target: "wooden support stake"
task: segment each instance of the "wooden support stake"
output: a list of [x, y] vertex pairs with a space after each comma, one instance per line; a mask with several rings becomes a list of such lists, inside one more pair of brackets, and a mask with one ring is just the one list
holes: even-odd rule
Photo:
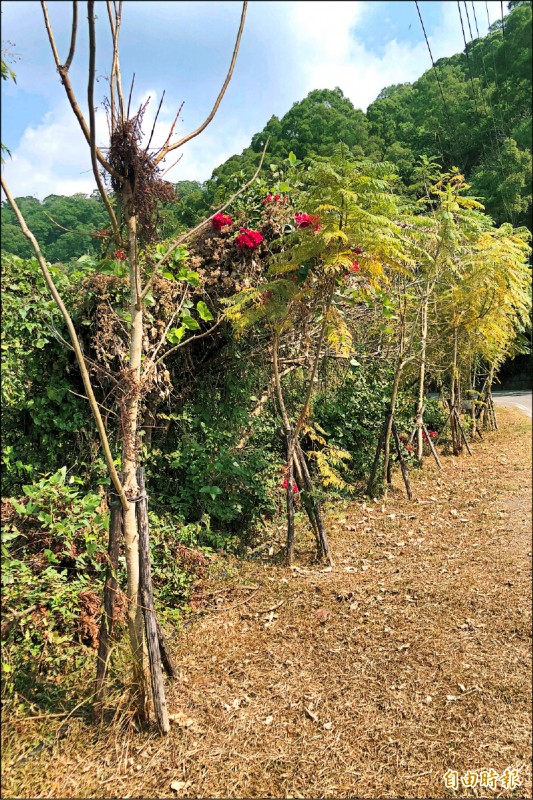
[[155, 619], [159, 644], [160, 655], [163, 667], [170, 678], [176, 678], [178, 673], [172, 659], [169, 648], [156, 616]]
[[[314, 519], [318, 536], [317, 541], [317, 555], [319, 559], [324, 557], [330, 566], [333, 566], [333, 562], [329, 547], [328, 539], [323, 521], [319, 502], [312, 497], [313, 486], [305, 456], [299, 444], [297, 444], [296, 451], [306, 488], [310, 498], [311, 503], [312, 515]], [[308, 512], [312, 526], [313, 520]]]
[[117, 586], [117, 574], [120, 544], [122, 536], [122, 507], [118, 497], [111, 495], [112, 499], [109, 503], [110, 511], [108, 545], [108, 559], [104, 589], [103, 604], [104, 608], [100, 624], [97, 660], [97, 674], [95, 686], [94, 714], [96, 719], [103, 721], [104, 702], [107, 691], [107, 676], [109, 663], [111, 644], [114, 632], [114, 609]]
[[170, 728], [161, 664], [160, 646], [153, 599], [150, 558], [148, 518], [148, 505], [145, 491], [144, 470], [141, 466], [137, 472], [137, 476], [140, 498], [137, 502], [136, 510], [139, 541], [140, 594], [144, 617], [151, 678], [152, 698], [157, 725], [160, 733], [167, 734]]
[[426, 427], [423, 422], [422, 426], [432, 454], [439, 468], [439, 469], [443, 469], [440, 461], [433, 443], [430, 437]]
[[491, 409], [494, 426], [494, 429], [497, 430], [498, 428], [498, 424], [496, 415], [494, 402], [492, 396], [492, 394], [490, 394], [490, 409]]
[[387, 427], [388, 415], [387, 415], [379, 438], [375, 456], [370, 476], [367, 487], [367, 493], [369, 496], [373, 496], [373, 490], [377, 473], [381, 451], [383, 446]]
[[[294, 470], [293, 457], [291, 457], [288, 467], [286, 498], [286, 502], [288, 526], [287, 532], [286, 555], [287, 564], [291, 567], [294, 557], [294, 495], [293, 487], [294, 475]], [[290, 450], [290, 445], [288, 441], [288, 450]]]
[[396, 424], [393, 420], [392, 425], [392, 432], [393, 434], [401, 470], [409, 501], [412, 500], [412, 493], [408, 476], [407, 468], [401, 450], [401, 446], [397, 430]]
[[458, 414], [456, 409], [454, 409], [455, 418], [461, 433], [464, 442], [468, 451], [469, 455], [473, 455], [463, 428]]

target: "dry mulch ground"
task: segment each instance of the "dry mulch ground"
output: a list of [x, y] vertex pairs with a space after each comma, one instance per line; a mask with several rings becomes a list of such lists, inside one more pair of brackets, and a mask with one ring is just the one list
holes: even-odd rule
[[[442, 457], [442, 472], [427, 460], [423, 470], [411, 473], [415, 501], [407, 501], [398, 483], [385, 502], [371, 503], [351, 502], [329, 509], [328, 524], [336, 566], [330, 571], [312, 563], [312, 541], [301, 531], [294, 570], [266, 560], [227, 560], [227, 574], [214, 579], [206, 589], [210, 604], [172, 640], [181, 678], [168, 688], [168, 704], [174, 720], [170, 735], [162, 740], [152, 733], [99, 731], [82, 720], [71, 719], [65, 737], [17, 765], [24, 752], [21, 733], [5, 735], [4, 797], [219, 797], [299, 797], [432, 798], [456, 796], [491, 797], [531, 797], [531, 423], [516, 411], [500, 411], [500, 430], [473, 444], [474, 456]], [[476, 772], [477, 787], [446, 788], [444, 776], [450, 769], [449, 780]], [[496, 779], [504, 776], [521, 781], [514, 789]], [[479, 787], [482, 769], [490, 786]]]

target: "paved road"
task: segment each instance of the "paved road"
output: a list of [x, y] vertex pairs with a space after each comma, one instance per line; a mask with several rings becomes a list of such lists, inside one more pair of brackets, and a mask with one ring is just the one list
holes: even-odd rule
[[506, 392], [493, 391], [492, 395], [495, 404], [503, 406], [509, 406], [518, 408], [525, 414], [531, 418], [532, 416], [532, 393], [520, 391]]

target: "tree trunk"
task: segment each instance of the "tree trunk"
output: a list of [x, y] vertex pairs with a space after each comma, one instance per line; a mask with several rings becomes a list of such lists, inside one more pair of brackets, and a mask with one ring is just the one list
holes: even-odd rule
[[[319, 561], [324, 555], [329, 564], [333, 564], [329, 548], [327, 536], [322, 518], [319, 502], [313, 498], [313, 486], [305, 458], [297, 439], [297, 434], [293, 429], [284, 402], [278, 358], [279, 336], [275, 333], [273, 339], [273, 377], [280, 414], [282, 418], [286, 437], [288, 466], [289, 473], [292, 467], [293, 480], [296, 472], [297, 484], [307, 497], [302, 497], [302, 503], [308, 516], [317, 544], [317, 557]], [[287, 558], [290, 564], [294, 550], [294, 498], [287, 495], [288, 530], [287, 539]]]
[[135, 215], [130, 212], [130, 198], [127, 194], [123, 201], [127, 213], [130, 281], [130, 308], [131, 322], [129, 356], [129, 389], [123, 401], [122, 426], [123, 449], [122, 454], [122, 467], [124, 475], [124, 487], [128, 500], [128, 507], [124, 514], [124, 536], [127, 571], [128, 628], [133, 660], [133, 687], [136, 698], [137, 713], [141, 720], [147, 719], [146, 694], [146, 685], [143, 661], [143, 616], [139, 601], [139, 544], [136, 511], [136, 505], [138, 493], [137, 474], [138, 454], [138, 426], [143, 328], [142, 302], [140, 300], [140, 281], [137, 245], [137, 221]]
[[423, 459], [423, 423], [424, 401], [425, 370], [426, 366], [427, 339], [428, 325], [428, 306], [429, 302], [427, 294], [425, 294], [421, 310], [421, 343], [420, 360], [418, 382], [418, 391], [416, 421], [416, 457], [420, 465], [422, 465]]
[[462, 450], [462, 444], [461, 435], [457, 423], [457, 417], [456, 413], [459, 401], [458, 384], [457, 378], [458, 372], [457, 368], [458, 356], [458, 332], [457, 327], [454, 327], [453, 336], [453, 351], [451, 377], [450, 390], [450, 409], [451, 413], [450, 420], [450, 427], [452, 443], [452, 451], [455, 456], [459, 455]]
[[[291, 458], [288, 465], [287, 485], [286, 496], [287, 518], [288, 525], [287, 530], [286, 558], [289, 566], [292, 565], [294, 557], [294, 495], [293, 486], [294, 480], [293, 459]], [[288, 450], [290, 453], [291, 442], [289, 438], [288, 443]]]
[[386, 487], [390, 484], [390, 465], [391, 449], [392, 429], [396, 404], [399, 390], [400, 381], [404, 366], [404, 361], [400, 360], [396, 368], [388, 411], [388, 415], [383, 445], [384, 452], [383, 473], [383, 481]]

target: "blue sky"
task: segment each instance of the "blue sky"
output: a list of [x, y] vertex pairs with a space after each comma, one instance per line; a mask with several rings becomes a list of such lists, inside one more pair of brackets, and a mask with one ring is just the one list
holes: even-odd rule
[[[364, 111], [386, 85], [416, 80], [431, 64], [414, 1], [370, 0], [321, 2], [250, 0], [239, 57], [232, 80], [217, 115], [204, 133], [183, 147], [181, 160], [166, 176], [169, 180], [208, 179], [216, 166], [245, 147], [273, 114], [280, 117], [313, 89], [340, 87], [356, 106]], [[144, 124], [149, 132], [163, 90], [167, 90], [153, 143], [163, 142], [181, 102], [185, 102], [176, 133], [181, 136], [198, 126], [209, 113], [226, 74], [241, 13], [240, 2], [201, 0], [190, 2], [124, 0], [121, 36], [121, 71], [127, 92], [135, 71], [132, 108], [151, 97]], [[2, 47], [15, 53], [16, 84], [2, 81], [2, 139], [13, 155], [5, 163], [5, 178], [14, 196], [32, 195], [42, 199], [50, 194], [90, 193], [94, 186], [86, 145], [68, 104], [54, 65], [38, 1], [2, 0]], [[419, 5], [435, 59], [464, 50], [456, 0], [420, 0]], [[110, 67], [110, 41], [105, 4], [97, 1], [97, 91], [99, 104], [107, 92], [106, 76]], [[85, 4], [80, 2], [78, 47], [70, 73], [81, 107], [86, 109], [87, 34]], [[70, 39], [71, 3], [67, 0], [51, 0], [49, 10], [61, 60], [65, 61]], [[487, 8], [491, 22], [500, 17], [500, 2], [467, 2], [474, 30], [473, 5], [481, 36], [488, 30]], [[105, 147], [107, 132], [105, 113], [101, 106], [96, 114], [99, 143]]]

